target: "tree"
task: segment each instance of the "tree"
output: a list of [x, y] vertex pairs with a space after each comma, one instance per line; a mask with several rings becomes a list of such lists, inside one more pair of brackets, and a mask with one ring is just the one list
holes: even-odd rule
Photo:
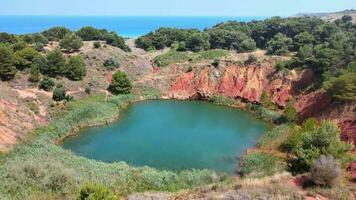
[[121, 65], [120, 64], [114, 57], [111, 57], [106, 60], [105, 61], [103, 64], [107, 69], [112, 70], [117, 68]]
[[258, 61], [257, 57], [253, 54], [249, 54], [248, 57], [248, 58], [245, 63], [248, 64], [252, 64], [257, 62]]
[[17, 71], [16, 67], [14, 65], [14, 61], [11, 49], [8, 47], [0, 45], [0, 78], [3, 80], [12, 80], [15, 75]]
[[101, 47], [101, 43], [99, 41], [95, 41], [93, 44], [94, 48], [98, 49], [99, 48]]
[[66, 77], [72, 80], [77, 81], [82, 80], [83, 78], [86, 74], [86, 69], [84, 61], [81, 56], [77, 55], [79, 56], [74, 56], [69, 58], [68, 62], [66, 63], [65, 72]]
[[4, 32], [0, 32], [0, 43], [16, 44], [14, 43], [18, 42], [18, 39], [15, 35], [6, 33]]
[[205, 33], [195, 33], [191, 35], [190, 35], [187, 40], [186, 43], [186, 47], [190, 50], [196, 52], [204, 50], [206, 50], [210, 49], [209, 35]]
[[14, 61], [16, 68], [22, 70], [31, 67], [34, 61], [37, 57], [41, 56], [40, 53], [31, 47], [27, 47], [14, 53]]
[[67, 33], [60, 42], [60, 46], [63, 50], [64, 49], [69, 52], [76, 51], [80, 49], [83, 45], [82, 39], [78, 36], [77, 35], [72, 33]]
[[71, 32], [70, 30], [64, 27], [58, 26], [59, 27], [54, 27], [44, 31], [42, 33], [48, 40], [53, 41], [58, 41], [64, 38], [65, 35]]
[[112, 81], [108, 88], [108, 90], [112, 93], [116, 95], [121, 94], [128, 94], [131, 92], [132, 86], [131, 82], [125, 73], [120, 71], [118, 71], [114, 73], [112, 77]]
[[39, 88], [44, 90], [47, 91], [48, 91], [52, 90], [55, 84], [53, 80], [52, 79], [48, 77], [44, 77], [40, 83]]
[[55, 77], [55, 76], [63, 74], [65, 66], [66, 60], [62, 52], [58, 49], [56, 49], [48, 53], [47, 58], [47, 62], [46, 69], [42, 69], [41, 71], [50, 76]]
[[28, 46], [27, 43], [23, 42], [24, 41], [20, 41], [18, 42], [14, 43], [16, 44], [11, 45], [12, 49], [14, 52], [22, 50]]
[[352, 21], [352, 17], [349, 15], [344, 15], [341, 19], [343, 23], [347, 23]]
[[303, 32], [295, 36], [293, 42], [294, 40], [294, 50], [298, 50], [300, 48], [305, 45], [312, 45], [316, 42], [315, 37], [311, 34], [307, 32]]
[[324, 83], [324, 88], [336, 99], [340, 101], [352, 101], [356, 100], [356, 73], [354, 72], [347, 72], [335, 78], [332, 78], [331, 80]]
[[279, 33], [272, 38], [267, 44], [267, 51], [269, 54], [278, 55], [286, 55], [289, 51], [292, 45], [292, 39], [281, 33]]
[[93, 27], [89, 26], [84, 26], [86, 27], [83, 27], [76, 32], [77, 35], [83, 39], [81, 40], [88, 41], [97, 40], [101, 40], [103, 37], [102, 33], [97, 29]]

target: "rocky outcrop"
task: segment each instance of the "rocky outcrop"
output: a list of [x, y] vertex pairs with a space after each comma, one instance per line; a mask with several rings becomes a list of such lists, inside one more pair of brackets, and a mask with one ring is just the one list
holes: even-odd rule
[[273, 102], [274, 102], [280, 106], [284, 107], [291, 98], [294, 91], [295, 85], [305, 82], [305, 74], [310, 74], [310, 72], [306, 73], [306, 70], [301, 72], [291, 71], [286, 74], [276, 72], [273, 67], [273, 63], [268, 62], [261, 64], [254, 64], [245, 66], [227, 62], [218, 67], [219, 69], [209, 66], [205, 66], [190, 72], [179, 75], [172, 84], [168, 93], [168, 96], [172, 98], [185, 99], [193, 98], [197, 96], [207, 98], [217, 95], [234, 98], [239, 98], [247, 101], [256, 103], [260, 102], [263, 91], [267, 91]]

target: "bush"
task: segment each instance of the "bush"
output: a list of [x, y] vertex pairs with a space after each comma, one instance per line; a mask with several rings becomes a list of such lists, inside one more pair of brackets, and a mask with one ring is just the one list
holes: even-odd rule
[[31, 67], [34, 61], [37, 57], [41, 56], [40, 53], [31, 47], [27, 47], [14, 53], [14, 61], [16, 68], [22, 70]]
[[87, 27], [83, 27], [76, 32], [77, 35], [82, 38], [82, 40], [86, 41], [101, 40], [103, 37], [103, 35], [101, 31], [95, 28], [90, 26], [85, 26]]
[[58, 49], [56, 49], [48, 53], [47, 57], [47, 61], [46, 68], [41, 69], [42, 73], [43, 73], [50, 76], [55, 77], [55, 76], [63, 74], [63, 73], [65, 70], [66, 59], [65, 58], [63, 55], [63, 53]]
[[89, 95], [91, 94], [91, 89], [88, 85], [85, 89], [85, 93]]
[[80, 49], [83, 45], [82, 39], [78, 36], [77, 35], [72, 33], [67, 33], [60, 42], [60, 46], [63, 50], [64, 49], [69, 52], [76, 51]]
[[9, 80], [13, 79], [17, 71], [16, 67], [14, 65], [14, 61], [11, 49], [8, 47], [7, 47], [0, 45], [0, 78], [3, 80]]
[[41, 80], [41, 76], [39, 68], [37, 65], [33, 64], [31, 68], [29, 80], [31, 82], [39, 82]]
[[356, 73], [354, 72], [346, 72], [338, 77], [334, 78], [324, 83], [324, 87], [332, 97], [333, 97], [337, 100], [342, 101], [352, 101], [356, 100]]
[[186, 43], [186, 48], [194, 52], [203, 51], [201, 50], [206, 50], [210, 49], [209, 35], [205, 33], [194, 33], [188, 36]]
[[108, 90], [112, 93], [116, 95], [121, 94], [128, 94], [131, 92], [132, 86], [131, 82], [125, 73], [120, 71], [118, 71], [114, 73], [112, 77], [112, 81], [108, 88]]
[[86, 69], [84, 61], [80, 55], [76, 56], [74, 56], [69, 58], [68, 62], [66, 64], [65, 69], [65, 73], [66, 77], [72, 80], [77, 81], [82, 80], [83, 78], [86, 74]]
[[0, 32], [0, 43], [15, 44], [17, 41], [18, 43], [18, 39], [15, 35], [6, 33], [4, 32]]
[[44, 77], [40, 83], [39, 88], [44, 90], [47, 91], [48, 91], [52, 90], [55, 84], [53, 80], [52, 79], [48, 77]]
[[298, 120], [298, 113], [294, 105], [294, 101], [292, 100], [288, 102], [284, 111], [284, 115], [290, 123], [291, 122], [297, 122]]
[[22, 50], [28, 46], [27, 43], [26, 43], [22, 41], [16, 43], [12, 45], [11, 44], [12, 49], [14, 52]]
[[286, 55], [289, 51], [289, 50], [292, 46], [292, 44], [293, 40], [289, 38], [285, 35], [281, 33], [277, 33], [267, 44], [267, 51], [269, 54], [278, 55]]
[[312, 165], [315, 159], [317, 159], [322, 155], [330, 155], [339, 160], [344, 165], [348, 164], [351, 158], [350, 154], [350, 150], [353, 148], [351, 144], [343, 143], [340, 139], [340, 130], [337, 125], [329, 121], [323, 121], [320, 125], [316, 125], [312, 122], [308, 123], [310, 125], [305, 125], [302, 129], [298, 131], [294, 131], [286, 140], [281, 146], [281, 149], [285, 152], [291, 153], [293, 156], [289, 160], [290, 166], [290, 170], [295, 174], [302, 173], [310, 171]]
[[112, 57], [106, 60], [105, 61], [103, 65], [110, 70], [112, 70], [118, 68], [120, 66], [119, 62], [114, 58]]
[[267, 176], [271, 176], [275, 174], [276, 173], [282, 172], [285, 170], [286, 166], [284, 162], [279, 158], [273, 155], [265, 153], [259, 152], [253, 152], [243, 157], [242, 165], [242, 169], [241, 171], [242, 175], [246, 177], [257, 178], [261, 178]]
[[256, 63], [258, 59], [257, 58], [255, 55], [251, 54], [250, 55], [249, 53], [248, 58], [245, 63], [248, 64], [252, 64]]
[[310, 177], [313, 182], [317, 185], [324, 186], [334, 186], [342, 174], [341, 168], [339, 163], [332, 157], [334, 156], [326, 155], [328, 156], [322, 155], [316, 160], [315, 160], [311, 168], [309, 177]]
[[186, 71], [188, 73], [193, 71], [193, 67], [190, 65], [189, 65]]
[[211, 63], [213, 67], [214, 66], [216, 68], [218, 68], [220, 64], [220, 60], [218, 59], [213, 59], [215, 60]]
[[53, 94], [52, 99], [56, 101], [58, 101], [67, 100], [67, 101], [71, 100], [72, 97], [71, 97], [67, 95], [66, 96], [66, 92], [64, 88], [62, 87], [64, 86], [58, 85], [57, 86], [54, 91]]
[[96, 40], [93, 44], [94, 48], [98, 49], [99, 48], [101, 47], [101, 43], [97, 41]]
[[65, 35], [71, 32], [70, 30], [64, 27], [60, 27], [60, 26], [58, 27], [54, 27], [49, 29], [42, 32], [42, 36], [43, 34], [48, 40], [53, 41], [58, 41], [64, 38]]
[[106, 187], [102, 185], [94, 184], [90, 183], [86, 183], [82, 188], [77, 198], [77, 200], [118, 200], [118, 199], [113, 192], [113, 191]]

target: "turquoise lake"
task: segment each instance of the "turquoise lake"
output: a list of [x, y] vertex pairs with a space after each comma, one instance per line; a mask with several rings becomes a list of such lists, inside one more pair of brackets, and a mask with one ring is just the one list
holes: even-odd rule
[[239, 164], [239, 156], [244, 153], [246, 149], [255, 145], [257, 140], [270, 128], [269, 124], [257, 119], [251, 114], [241, 110], [212, 104], [208, 102], [194, 101], [158, 100], [160, 101], [146, 101], [132, 104], [121, 112], [119, 120], [107, 126], [90, 128], [82, 131], [79, 135], [66, 139], [62, 145], [66, 149], [70, 150], [79, 155], [92, 159], [108, 162], [124, 161], [134, 166], [147, 166], [176, 171], [188, 169], [210, 169], [231, 174], [235, 172]]

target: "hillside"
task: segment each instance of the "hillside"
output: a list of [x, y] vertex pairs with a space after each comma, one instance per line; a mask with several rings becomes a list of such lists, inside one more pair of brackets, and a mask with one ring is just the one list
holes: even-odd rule
[[356, 10], [346, 10], [344, 11], [337, 12], [323, 13], [300, 13], [295, 16], [300, 17], [307, 17], [305, 16], [312, 17], [319, 17], [324, 20], [329, 21], [334, 21], [338, 19], [340, 19], [345, 15], [349, 15], [353, 18], [353, 22], [356, 22]]

